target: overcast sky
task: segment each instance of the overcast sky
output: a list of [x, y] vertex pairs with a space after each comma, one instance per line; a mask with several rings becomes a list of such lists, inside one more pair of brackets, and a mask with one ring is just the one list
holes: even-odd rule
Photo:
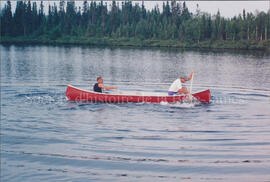
[[[201, 11], [206, 12], [213, 14], [215, 14], [219, 9], [221, 14], [221, 15], [227, 17], [232, 17], [239, 14], [240, 12], [241, 14], [244, 8], [247, 12], [253, 12], [253, 14], [256, 10], [263, 11], [267, 12], [269, 9], [269, 5], [270, 1], [187, 1], [186, 3], [188, 7], [191, 12], [195, 12], [196, 10], [196, 5], [198, 4]], [[157, 3], [161, 11], [162, 9], [162, 2], [149, 1], [145, 1], [147, 2], [144, 2], [146, 8], [149, 9], [153, 8]], [[46, 14], [48, 10], [48, 3], [52, 4], [55, 2], [58, 6], [59, 2], [59, 1], [44, 1], [45, 9]], [[82, 6], [83, 1], [76, 1], [76, 5], [78, 6]], [[16, 6], [16, 2], [12, 0], [12, 4], [13, 12]], [[6, 1], [0, 1], [1, 5], [1, 9], [4, 5]], [[137, 3], [141, 3], [139, 2], [133, 2], [133, 4]], [[39, 5], [39, 3], [41, 1], [37, 1]], [[110, 2], [107, 3], [110, 4]], [[89, 3], [91, 2], [90, 0]]]
[[[218, 10], [220, 10], [221, 15], [227, 17], [232, 17], [239, 14], [240, 12], [241, 14], [244, 8], [247, 12], [255, 12], [256, 10], [263, 11], [267, 12], [269, 8], [269, 1], [236, 1], [238, 2], [230, 1], [187, 1], [186, 3], [190, 11], [195, 12], [198, 4], [201, 11], [206, 12], [213, 14], [217, 13]], [[154, 6], [157, 2], [145, 2], [145, 5], [148, 7]], [[162, 7], [162, 3], [158, 3], [161, 5], [158, 7]]]

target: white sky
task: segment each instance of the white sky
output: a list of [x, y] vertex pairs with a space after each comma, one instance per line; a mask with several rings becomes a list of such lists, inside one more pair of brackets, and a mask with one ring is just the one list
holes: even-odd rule
[[[269, 2], [267, 1], [239, 1], [235, 2], [231, 1], [188, 1], [186, 2], [187, 6], [191, 12], [195, 12], [198, 4], [201, 11], [206, 12], [213, 14], [216, 14], [219, 9], [221, 14], [221, 15], [227, 17], [232, 17], [239, 14], [240, 12], [241, 14], [244, 8], [247, 12], [255, 12], [256, 10], [263, 11], [267, 12], [269, 8]], [[152, 8], [157, 2], [145, 2], [145, 6]], [[161, 8], [163, 3], [159, 3], [159, 7]]]
[[[225, 17], [231, 17], [241, 14], [244, 8], [247, 12], [253, 12], [253, 14], [256, 10], [261, 11], [265, 11], [266, 13], [269, 9], [270, 4], [270, 0], [269, 1], [265, 0], [267, 1], [188, 1], [186, 2], [187, 6], [191, 12], [195, 12], [196, 10], [196, 5], [198, 4], [201, 11], [206, 12], [213, 14], [216, 14], [217, 11], [220, 10], [221, 15]], [[149, 1], [145, 1], [147, 2], [144, 2], [146, 8], [149, 9], [153, 8], [157, 3], [161, 11], [162, 9], [162, 2]], [[45, 11], [47, 14], [48, 8], [48, 3], [53, 4], [54, 2], [58, 5], [59, 5], [59, 1], [43, 1], [43, 2], [45, 6]], [[84, 1], [76, 1], [76, 6], [82, 6], [83, 2]], [[12, 4], [13, 12], [16, 6], [16, 1], [12, 1]], [[0, 1], [1, 5], [1, 8], [3, 8], [5, 1]], [[139, 2], [133, 2], [133, 4], [137, 3], [142, 4]], [[106, 3], [110, 4], [110, 1]], [[36, 2], [39, 4], [39, 1]], [[183, 3], [183, 1], [180, 2]], [[118, 3], [121, 4], [121, 2]], [[90, 0], [89, 3], [91, 2]]]

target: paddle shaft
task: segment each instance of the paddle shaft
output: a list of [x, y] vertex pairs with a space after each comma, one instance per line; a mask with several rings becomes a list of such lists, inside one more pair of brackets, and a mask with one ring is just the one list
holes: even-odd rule
[[192, 94], [192, 90], [193, 82], [194, 72], [193, 72], [190, 85], [190, 94]]
[[192, 89], [193, 81], [194, 71], [191, 78], [190, 89], [190, 93], [188, 95], [188, 99], [189, 103], [191, 103], [192, 97]]

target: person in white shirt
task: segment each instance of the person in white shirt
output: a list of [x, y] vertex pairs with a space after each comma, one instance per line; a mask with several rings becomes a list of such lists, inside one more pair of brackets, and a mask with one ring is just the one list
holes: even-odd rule
[[173, 95], [180, 94], [182, 93], [188, 95], [186, 94], [190, 94], [189, 93], [186, 87], [181, 85], [183, 84], [181, 83], [185, 83], [187, 81], [191, 80], [192, 77], [194, 73], [192, 70], [192, 72], [188, 78], [186, 79], [185, 77], [181, 77], [177, 79], [173, 82], [169, 88], [168, 93], [168, 95], [172, 96]]

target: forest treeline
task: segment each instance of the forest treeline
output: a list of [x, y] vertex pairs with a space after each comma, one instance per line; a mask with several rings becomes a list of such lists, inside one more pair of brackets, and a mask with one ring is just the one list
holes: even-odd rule
[[185, 2], [168, 1], [164, 2], [161, 9], [157, 6], [148, 11], [143, 5], [135, 4], [130, 1], [118, 2], [113, 1], [110, 5], [101, 1], [100, 2], [90, 1], [92, 2], [84, 1], [82, 7], [76, 7], [74, 1], [66, 1], [61, 0], [58, 4], [49, 5], [48, 12], [44, 13], [44, 6], [42, 1], [37, 9], [37, 3], [29, 1], [17, 1], [16, 8], [13, 14], [11, 7], [11, 2], [7, 1], [1, 12], [1, 36], [14, 38], [19, 37], [42, 37], [43, 39], [54, 40], [63, 39], [69, 37], [100, 38], [108, 38], [117, 39], [126, 38], [134, 40], [172, 40], [175, 42], [188, 42], [199, 43], [205, 41], [228, 41], [232, 42], [244, 40], [258, 42], [270, 39], [270, 11], [253, 13], [247, 12], [243, 9], [242, 13], [232, 18], [226, 18], [221, 16], [219, 11], [214, 15], [205, 12], [201, 12], [198, 6], [195, 13], [190, 12]]

